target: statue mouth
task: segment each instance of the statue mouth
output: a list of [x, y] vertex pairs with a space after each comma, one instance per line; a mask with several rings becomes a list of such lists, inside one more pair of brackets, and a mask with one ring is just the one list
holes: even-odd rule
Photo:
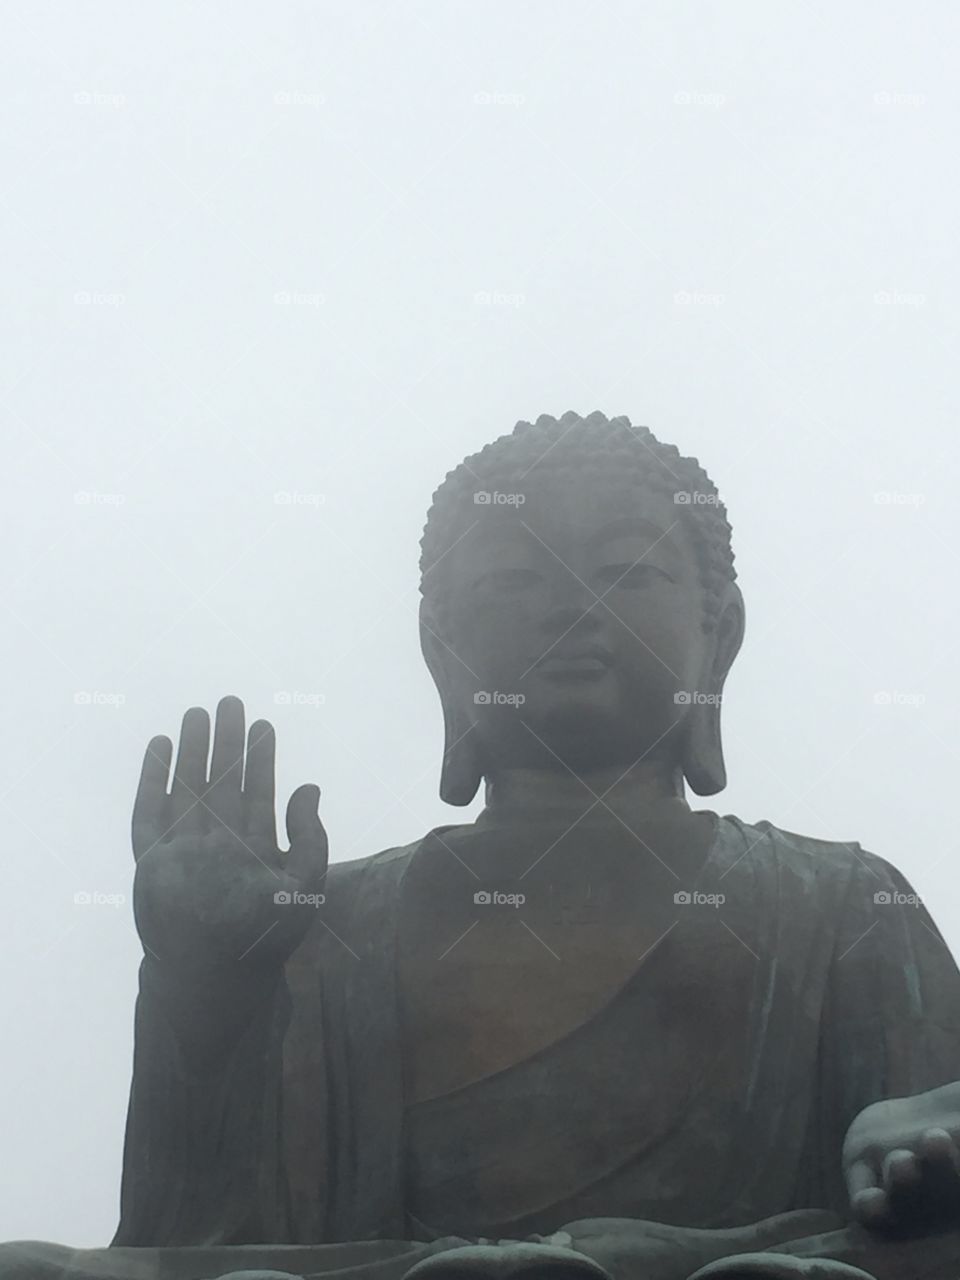
[[602, 676], [613, 664], [613, 657], [609, 650], [596, 643], [564, 646], [558, 645], [547, 651], [535, 665], [536, 669], [547, 676], [559, 678], [568, 677], [580, 678]]

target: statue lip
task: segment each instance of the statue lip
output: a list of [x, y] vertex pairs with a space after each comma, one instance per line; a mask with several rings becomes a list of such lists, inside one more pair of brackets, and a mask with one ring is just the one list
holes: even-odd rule
[[595, 642], [579, 643], [565, 645], [558, 644], [547, 651], [534, 665], [540, 669], [584, 673], [604, 671], [613, 664], [613, 655], [606, 647]]

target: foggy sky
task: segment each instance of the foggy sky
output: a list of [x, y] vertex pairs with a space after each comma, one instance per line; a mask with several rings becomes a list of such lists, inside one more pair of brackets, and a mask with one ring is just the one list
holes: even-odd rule
[[300, 781], [318, 781], [334, 860], [374, 853], [476, 812], [447, 809], [436, 796], [442, 735], [438, 701], [420, 657], [416, 625], [418, 540], [432, 491], [466, 453], [539, 413], [628, 414], [706, 465], [729, 508], [748, 636], [726, 689], [724, 723], [729, 786], [709, 807], [827, 839], [854, 840], [899, 865], [960, 949], [960, 852], [955, 834], [957, 687], [957, 81], [948, 53], [960, 33], [953, 6], [662, 3], [571, 0], [504, 2], [63, 4], [34, 0], [6, 6], [0, 235], [4, 246], [0, 403], [6, 465], [5, 668], [2, 906], [4, 1052], [0, 1237], [106, 1244], [116, 1223], [139, 947], [131, 916], [130, 810], [146, 739], [177, 732], [183, 710], [233, 692], [278, 728], [279, 808]]

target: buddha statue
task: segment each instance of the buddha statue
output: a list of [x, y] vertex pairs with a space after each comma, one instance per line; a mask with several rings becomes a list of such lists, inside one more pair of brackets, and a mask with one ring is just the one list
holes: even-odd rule
[[960, 974], [929, 914], [897, 869], [857, 844], [822, 840], [688, 804], [687, 791], [713, 797], [727, 784], [720, 722], [725, 681], [744, 637], [744, 612], [724, 505], [700, 464], [626, 419], [570, 414], [521, 424], [452, 470], [436, 492], [422, 543], [421, 643], [443, 710], [442, 799], [464, 807], [484, 788], [484, 807], [474, 822], [439, 826], [411, 844], [352, 861], [329, 861], [315, 785], [298, 787], [286, 807], [287, 852], [275, 833], [274, 729], [228, 696], [211, 720], [200, 707], [184, 715], [175, 762], [170, 738], [150, 740], [134, 807], [135, 913], [143, 949], [118, 1232], [109, 1248], [90, 1250], [26, 1241], [0, 1246], [0, 1276], [47, 1280], [211, 1280], [215, 1277], [336, 1277], [341, 1280], [533, 1280], [734, 1280], [735, 1276], [955, 1280], [960, 1264]]

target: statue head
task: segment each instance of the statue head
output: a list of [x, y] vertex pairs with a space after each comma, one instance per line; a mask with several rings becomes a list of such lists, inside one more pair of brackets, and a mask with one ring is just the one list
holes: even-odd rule
[[595, 768], [630, 768], [642, 760], [658, 761], [700, 795], [713, 795], [726, 785], [720, 730], [722, 688], [743, 636], [744, 608], [733, 565], [729, 524], [715, 487], [698, 463], [625, 418], [567, 413], [558, 420], [545, 415], [492, 442], [453, 469], [435, 492], [421, 544], [421, 644], [442, 701], [446, 736], [440, 796], [459, 806], [471, 802], [482, 779], [516, 768], [566, 769], [578, 776]]

